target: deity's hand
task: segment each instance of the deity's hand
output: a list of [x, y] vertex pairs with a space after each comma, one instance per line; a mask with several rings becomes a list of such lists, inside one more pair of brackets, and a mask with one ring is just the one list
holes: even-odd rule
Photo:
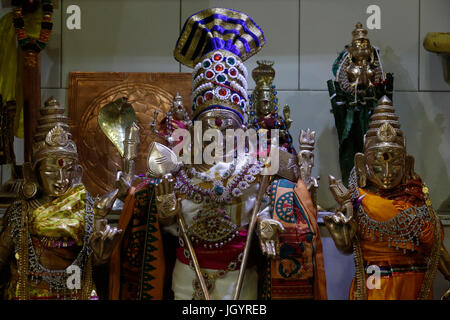
[[129, 190], [131, 187], [133, 183], [133, 178], [131, 175], [121, 171], [117, 171], [116, 186], [117, 190], [118, 188], [118, 193], [117, 197], [121, 200], [123, 201], [127, 195]]
[[286, 230], [280, 222], [270, 218], [262, 218], [258, 220], [258, 235], [260, 246], [262, 253], [268, 257], [273, 259], [279, 257], [280, 253], [279, 233]]
[[357, 225], [353, 217], [347, 218], [349, 217], [344, 216], [341, 212], [337, 212], [336, 214], [324, 216], [323, 219], [326, 227], [330, 233], [334, 241], [337, 248], [342, 252], [346, 254], [350, 254], [353, 248], [352, 246], [353, 242], [357, 229]]
[[176, 198], [176, 195], [174, 191], [174, 187], [173, 178], [171, 174], [164, 175], [164, 177], [156, 187], [156, 204], [158, 212], [160, 222], [165, 225], [169, 225], [175, 222], [176, 215], [181, 209], [181, 200]]
[[91, 236], [90, 241], [90, 245], [94, 254], [95, 264], [102, 264], [107, 263], [118, 240], [122, 231], [122, 230], [112, 227], [107, 223], [107, 219], [100, 219], [96, 218], [94, 221], [94, 230]]
[[332, 194], [335, 199], [340, 206], [339, 211], [344, 212], [347, 219], [350, 219], [353, 215], [353, 208], [351, 199], [351, 195], [348, 189], [344, 185], [341, 180], [338, 180], [334, 177], [330, 175], [329, 178], [329, 187]]

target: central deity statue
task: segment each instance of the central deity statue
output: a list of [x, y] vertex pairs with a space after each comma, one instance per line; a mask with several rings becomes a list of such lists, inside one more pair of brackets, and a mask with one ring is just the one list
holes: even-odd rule
[[[307, 286], [308, 296], [312, 298], [312, 286], [314, 253], [308, 249], [309, 259], [303, 262], [301, 244], [286, 246], [287, 250], [281, 250], [284, 256], [280, 261], [280, 235], [285, 229], [283, 222], [272, 214], [271, 198], [276, 199], [289, 191], [292, 208], [284, 211], [284, 215], [296, 217], [302, 209], [294, 212], [294, 183], [284, 183], [277, 194], [272, 194], [270, 186], [277, 173], [263, 174], [270, 164], [256, 157], [248, 143], [242, 152], [235, 148], [223, 148], [223, 156], [216, 155], [222, 151], [214, 148], [215, 162], [196, 161], [195, 141], [183, 150], [183, 157], [177, 157], [172, 149], [155, 142], [150, 149], [148, 159], [148, 179], [136, 187], [129, 190], [118, 226], [125, 230], [121, 244], [115, 248], [110, 264], [110, 299], [257, 299], [259, 291], [258, 258], [274, 259], [273, 270], [283, 270], [272, 286], [270, 269], [266, 275], [265, 296], [270, 299], [272, 287], [278, 289], [277, 297], [285, 295], [283, 288], [284, 277], [294, 285], [301, 283], [299, 292]], [[175, 98], [174, 107], [156, 129], [156, 121], [152, 125], [154, 131], [165, 137], [170, 147], [182, 140], [177, 136], [169, 137], [175, 129], [188, 128], [192, 137], [196, 126], [204, 132], [213, 129], [225, 136], [229, 129], [245, 131], [252, 127], [247, 121], [249, 98], [247, 92], [247, 70], [243, 62], [261, 49], [265, 42], [264, 33], [248, 15], [234, 10], [219, 8], [210, 8], [197, 13], [188, 18], [183, 27], [174, 52], [175, 58], [183, 64], [194, 69], [192, 94], [193, 108], [192, 124], [186, 117], [179, 96]], [[295, 154], [290, 153], [289, 123], [282, 122], [278, 128], [285, 130], [286, 145], [281, 147], [288, 156], [287, 165], [279, 170], [290, 171], [296, 182], [298, 169]], [[306, 239], [296, 237], [296, 222], [290, 218], [289, 242]], [[309, 206], [314, 207], [305, 184], [303, 183], [300, 188]], [[211, 144], [200, 140], [200, 157]], [[309, 235], [310, 242], [319, 237], [315, 228]], [[307, 218], [300, 221], [306, 232], [308, 228]], [[251, 243], [255, 232], [259, 243]], [[257, 112], [265, 112], [259, 106]], [[291, 265], [298, 261], [293, 270]], [[276, 147], [269, 151], [279, 151]], [[255, 102], [264, 102], [258, 98]]]

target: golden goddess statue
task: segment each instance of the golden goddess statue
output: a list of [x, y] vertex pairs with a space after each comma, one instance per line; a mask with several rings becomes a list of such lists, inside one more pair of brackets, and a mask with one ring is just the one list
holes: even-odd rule
[[118, 229], [110, 226], [104, 218], [120, 191], [119, 188], [100, 198], [94, 199], [90, 196], [81, 182], [82, 169], [78, 162], [77, 148], [71, 137], [64, 110], [55, 99], [50, 98], [40, 110], [41, 116], [35, 133], [32, 157], [32, 163], [25, 163], [23, 167], [24, 179], [22, 190], [22, 199], [13, 203], [8, 209], [4, 218], [4, 229], [0, 235], [0, 268], [3, 278], [3, 298], [24, 300], [33, 299], [98, 299], [92, 279], [92, 266], [107, 262], [120, 233]]
[[[407, 154], [405, 140], [391, 101], [385, 96], [378, 101], [378, 105], [370, 119], [369, 129], [364, 137], [364, 153], [355, 154], [355, 164], [350, 176], [348, 190], [340, 181], [330, 176], [330, 189], [340, 206], [339, 212], [323, 219], [338, 249], [347, 254], [353, 252], [355, 259], [356, 272], [350, 291], [350, 299], [388, 300], [395, 299], [432, 299], [432, 285], [437, 268], [449, 279], [450, 257], [442, 242], [443, 234], [441, 224], [433, 209], [426, 186], [414, 171], [414, 158]], [[443, 296], [448, 297], [449, 291]]]

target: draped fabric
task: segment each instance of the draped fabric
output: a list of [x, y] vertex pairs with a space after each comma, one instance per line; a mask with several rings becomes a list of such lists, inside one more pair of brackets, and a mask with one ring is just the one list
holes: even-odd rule
[[29, 218], [30, 224], [30, 234], [35, 235], [57, 238], [64, 237], [74, 239], [77, 245], [82, 246], [84, 233], [84, 221], [86, 201], [86, 190], [84, 186], [80, 184], [62, 196], [35, 209], [31, 214]]
[[[423, 282], [425, 273], [428, 268], [427, 263], [430, 254], [434, 239], [434, 227], [433, 222], [428, 221], [424, 221], [421, 230], [423, 232], [418, 232], [419, 244], [414, 246], [414, 251], [411, 251], [411, 244], [409, 241], [404, 244], [400, 243], [398, 251], [394, 245], [389, 246], [385, 236], [381, 241], [377, 233], [374, 238], [367, 239], [360, 232], [359, 237], [363, 258], [364, 266], [377, 265], [381, 270], [380, 288], [366, 289], [368, 300], [413, 300], [417, 299], [419, 293]], [[395, 217], [401, 212], [413, 206], [412, 204], [401, 200], [390, 200], [370, 192], [360, 189], [360, 195], [366, 194], [362, 200], [362, 205], [365, 211], [370, 218], [376, 221], [386, 221]], [[350, 299], [354, 299], [355, 283], [354, 278], [350, 290]], [[366, 274], [366, 281], [370, 275]], [[430, 298], [432, 298], [432, 289], [430, 293]], [[407, 249], [404, 254], [403, 248]]]
[[[23, 138], [24, 134], [23, 125], [23, 108], [22, 85], [22, 76], [19, 61], [19, 51], [16, 39], [15, 30], [13, 23], [13, 13], [9, 12], [0, 19], [0, 93], [3, 97], [3, 101], [6, 103], [11, 101], [15, 101], [17, 106], [15, 120], [14, 131], [15, 137]], [[33, 38], [39, 38], [42, 16], [42, 12], [40, 9], [32, 13], [24, 15], [25, 28], [28, 35]]]
[[132, 189], [127, 196], [119, 221], [118, 228], [124, 230], [123, 235], [113, 252], [110, 262], [110, 283], [109, 287], [111, 300], [159, 300], [163, 299], [166, 266], [161, 233], [157, 215], [155, 200], [155, 180], [150, 179], [146, 184], [139, 186], [136, 190]]
[[269, 276], [265, 283], [265, 287], [263, 291], [263, 298], [270, 299], [327, 299], [322, 243], [317, 222], [317, 209], [313, 204], [305, 184], [300, 180], [295, 184], [287, 180], [282, 179], [273, 181], [272, 188], [272, 218], [282, 223], [286, 230], [280, 234], [280, 258], [272, 259], [268, 270]]

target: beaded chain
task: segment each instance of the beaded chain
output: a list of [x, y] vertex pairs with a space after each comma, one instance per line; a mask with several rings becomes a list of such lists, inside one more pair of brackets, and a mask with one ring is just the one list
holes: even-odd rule
[[23, 18], [23, 14], [21, 6], [21, 1], [16, 0], [12, 2], [14, 6], [13, 10], [14, 14], [13, 21], [19, 45], [25, 51], [31, 50], [38, 53], [45, 48], [49, 40], [53, 24], [51, 20], [53, 8], [52, 0], [42, 0], [42, 6], [43, 20], [41, 23], [41, 29], [39, 38], [34, 41], [28, 35], [25, 29], [25, 24]]
[[[371, 218], [365, 211], [362, 205], [359, 206], [356, 213], [356, 219], [361, 226], [360, 230], [361, 235], [367, 239], [375, 240], [375, 232], [378, 232], [380, 241], [383, 241], [384, 236], [388, 241], [388, 247], [390, 247], [393, 243], [398, 251], [399, 247], [399, 244], [403, 243], [403, 252], [406, 253], [406, 244], [408, 241], [411, 245], [411, 251], [414, 251], [414, 245], [419, 246], [419, 232], [422, 236], [423, 234], [422, 228], [425, 222], [431, 222], [431, 217], [429, 211], [429, 198], [426, 205], [419, 207], [411, 207], [401, 212], [391, 219], [384, 221], [377, 221]], [[351, 192], [353, 201], [360, 198], [358, 187], [356, 172], [354, 168], [350, 174], [349, 185]], [[425, 187], [422, 189], [426, 191], [429, 189]]]
[[186, 195], [188, 199], [190, 199], [197, 203], [201, 203], [204, 199], [207, 202], [213, 201], [217, 203], [224, 203], [222, 202], [230, 203], [233, 197], [238, 197], [242, 195], [244, 190], [250, 187], [251, 183], [255, 180], [257, 175], [260, 173], [264, 166], [259, 162], [250, 165], [248, 159], [241, 169], [234, 173], [233, 177], [229, 180], [225, 186], [222, 179], [216, 179], [211, 181], [213, 184], [212, 188], [205, 188], [195, 184], [183, 169], [180, 170], [175, 179], [174, 188], [181, 193]]
[[[12, 206], [10, 222], [12, 222], [11, 236], [15, 244], [16, 258], [19, 258], [19, 270], [21, 265], [26, 268], [32, 282], [34, 280], [36, 284], [41, 280], [49, 284], [50, 294], [55, 290], [59, 300], [61, 291], [64, 299], [66, 298], [68, 272], [67, 269], [59, 270], [52, 270], [48, 269], [41, 264], [34, 248], [31, 236], [28, 231], [27, 222], [27, 216], [22, 213], [22, 210], [28, 211], [26, 204], [24, 209], [19, 201]], [[78, 255], [68, 268], [71, 266], [75, 266], [86, 272], [85, 267], [88, 261], [91, 251], [89, 244], [89, 240], [93, 230], [94, 215], [93, 214], [93, 198], [88, 194], [86, 194], [85, 221], [85, 228], [83, 246]], [[22, 291], [21, 295], [26, 297], [27, 293]], [[24, 259], [26, 257], [29, 259]]]

